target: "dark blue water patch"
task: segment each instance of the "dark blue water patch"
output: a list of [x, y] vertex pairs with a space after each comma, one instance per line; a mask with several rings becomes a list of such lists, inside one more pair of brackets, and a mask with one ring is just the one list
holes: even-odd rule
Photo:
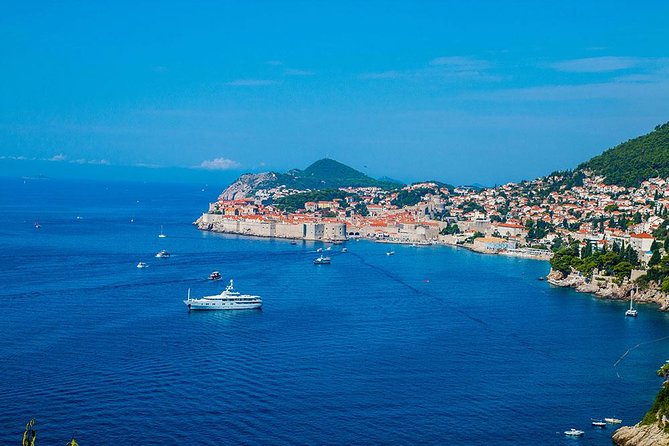
[[[604, 301], [537, 281], [549, 269], [545, 262], [481, 255], [453, 248], [396, 246], [394, 256], [385, 256], [389, 246], [365, 242], [347, 242], [348, 254], [333, 246], [331, 265], [313, 266], [317, 244], [200, 233], [191, 224], [219, 191], [204, 196], [200, 189], [182, 186], [87, 183], [83, 185], [52, 182], [3, 184], [0, 218], [0, 293], [5, 305], [0, 326], [2, 377], [0, 385], [0, 441], [9, 444], [19, 441], [24, 422], [36, 416], [41, 443], [58, 445], [75, 432], [81, 444], [114, 444], [136, 440], [148, 444], [175, 444], [196, 441], [201, 444], [570, 444], [609, 445], [612, 429], [591, 430], [590, 418], [615, 416], [635, 424], [647, 409], [660, 383], [653, 371], [668, 357], [667, 316], [642, 305], [638, 319], [624, 318], [625, 303]], [[182, 301], [190, 288], [194, 296], [220, 292], [231, 277], [240, 291], [261, 294], [265, 305], [258, 311], [188, 313]], [[563, 430], [583, 427], [586, 436], [575, 442], [564, 437]], [[222, 271], [223, 281], [206, 280], [212, 270]], [[173, 253], [167, 260], [153, 257], [162, 248]], [[150, 263], [147, 269], [136, 269], [138, 260]], [[38, 214], [42, 229], [32, 227]], [[167, 238], [157, 238], [161, 224]]]

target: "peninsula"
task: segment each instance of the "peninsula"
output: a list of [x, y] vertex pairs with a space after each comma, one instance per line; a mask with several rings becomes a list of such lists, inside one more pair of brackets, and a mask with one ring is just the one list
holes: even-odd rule
[[628, 300], [633, 292], [637, 301], [657, 303], [663, 311], [669, 309], [669, 255], [669, 122], [646, 135], [627, 141], [580, 165], [572, 171], [561, 171], [533, 180], [487, 188], [452, 185], [435, 181], [426, 181], [407, 185], [387, 180], [378, 180], [331, 159], [323, 159], [302, 170], [294, 169], [286, 173], [269, 172], [243, 175], [226, 189], [194, 223], [202, 230], [254, 236], [337, 242], [352, 238], [363, 238], [380, 242], [416, 244], [444, 244], [463, 247], [482, 253], [517, 256], [551, 261], [550, 283], [557, 286], [569, 286], [607, 298]]

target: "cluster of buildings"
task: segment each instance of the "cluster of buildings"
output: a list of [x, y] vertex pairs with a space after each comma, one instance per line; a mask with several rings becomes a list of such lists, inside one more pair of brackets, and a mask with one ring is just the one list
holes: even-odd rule
[[[196, 223], [203, 229], [241, 234], [300, 239], [334, 241], [357, 237], [393, 242], [422, 244], [435, 243], [459, 244], [483, 252], [495, 252], [549, 258], [551, 246], [571, 239], [601, 249], [617, 243], [621, 246], [631, 246], [638, 251], [640, 260], [647, 260], [654, 240], [652, 233], [663, 227], [669, 206], [669, 182], [658, 177], [643, 182], [639, 187], [624, 187], [605, 184], [602, 177], [586, 173], [576, 184], [567, 182], [564, 177], [554, 175], [529, 182], [513, 183], [486, 189], [462, 187], [450, 190], [442, 185], [430, 182], [415, 184], [391, 191], [373, 187], [342, 187], [345, 198], [326, 201], [306, 202], [303, 208], [288, 214], [270, 203], [288, 192], [283, 188], [256, 191], [253, 197], [233, 200], [218, 199]], [[288, 194], [304, 192], [290, 190]]]

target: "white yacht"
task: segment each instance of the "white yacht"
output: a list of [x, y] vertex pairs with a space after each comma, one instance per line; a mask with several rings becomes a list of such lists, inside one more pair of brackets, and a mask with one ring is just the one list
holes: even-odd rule
[[637, 317], [637, 310], [633, 308], [633, 296], [631, 296], [630, 301], [630, 308], [625, 312], [625, 316]]
[[170, 253], [169, 252], [165, 250], [162, 250], [156, 254], [155, 257], [158, 258], [168, 258], [170, 257]]
[[189, 310], [229, 310], [260, 309], [262, 304], [261, 296], [241, 294], [235, 291], [233, 285], [232, 279], [224, 291], [217, 295], [208, 296], [204, 296], [200, 298], [190, 298], [190, 288], [188, 291], [188, 298], [183, 301]]
[[396, 253], [392, 250], [389, 251], [385, 253], [387, 254], [385, 255], [390, 256], [392, 256]]
[[608, 425], [607, 424], [606, 422], [601, 420], [593, 419], [591, 422], [591, 423], [593, 427], [604, 428]]
[[315, 259], [313, 263], [317, 265], [331, 264], [331, 259], [332, 258], [321, 255], [321, 256]]
[[584, 433], [584, 431], [572, 428], [569, 430], [564, 432], [565, 435], [575, 437], [579, 437], [583, 435]]
[[141, 269], [142, 268], [147, 268], [148, 266], [148, 264], [144, 262], [139, 261], [136, 267]]
[[617, 418], [610, 417], [608, 418], [604, 418], [604, 421], [610, 424], [618, 424], [622, 423], [622, 420]]

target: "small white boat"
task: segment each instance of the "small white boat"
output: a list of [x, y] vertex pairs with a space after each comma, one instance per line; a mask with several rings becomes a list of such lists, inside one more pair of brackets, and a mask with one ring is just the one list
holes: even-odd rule
[[607, 426], [607, 423], [601, 420], [595, 420], [593, 419], [591, 423], [593, 427], [604, 428]]
[[38, 222], [40, 221], [35, 221], [34, 225], [35, 229], [40, 229], [41, 227], [40, 223]]
[[209, 279], [212, 280], [218, 280], [222, 278], [221, 274], [217, 271], [213, 271], [209, 276]]
[[136, 267], [141, 269], [142, 268], [147, 268], [149, 265], [147, 263], [143, 262], [140, 261], [136, 266]]
[[392, 251], [388, 251], [386, 254], [387, 256], [391, 256], [395, 254], [395, 252], [391, 250]]
[[161, 238], [165, 238], [166, 236], [163, 231], [163, 225], [161, 225], [160, 235], [159, 233], [158, 237]]
[[633, 296], [631, 296], [630, 299], [630, 308], [625, 312], [625, 316], [636, 317], [637, 317], [637, 310], [633, 308]]
[[583, 435], [584, 433], [584, 431], [572, 428], [569, 430], [564, 432], [565, 435], [575, 437], [579, 437]]
[[156, 254], [155, 257], [158, 258], [168, 258], [170, 257], [170, 253], [169, 252], [165, 250], [162, 250]]
[[613, 424], [618, 424], [622, 423], [622, 421], [621, 419], [613, 418], [604, 418], [604, 420], [606, 423]]
[[234, 290], [232, 279], [229, 284], [224, 291], [217, 295], [207, 296], [200, 298], [191, 298], [189, 288], [187, 300], [182, 301], [190, 310], [231, 310], [260, 309], [262, 305], [262, 301], [261, 296], [241, 294]]
[[331, 246], [327, 246], [329, 247], [325, 248], [325, 251], [330, 251], [331, 250]]
[[331, 264], [331, 258], [329, 257], [324, 257], [322, 254], [321, 256], [315, 259], [313, 263], [316, 265]]
[[348, 252], [347, 248], [345, 247], [344, 246], [341, 250], [342, 253], [344, 253]]
[[319, 248], [315, 251], [319, 253], [323, 252], [323, 248]]

